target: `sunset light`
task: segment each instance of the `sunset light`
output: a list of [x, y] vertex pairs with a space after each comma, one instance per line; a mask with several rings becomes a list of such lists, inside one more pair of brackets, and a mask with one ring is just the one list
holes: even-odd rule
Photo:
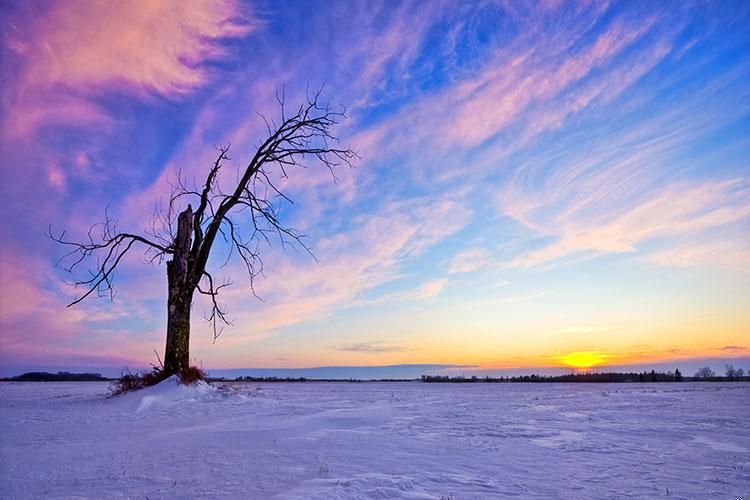
[[572, 352], [559, 358], [560, 361], [569, 366], [579, 369], [585, 369], [593, 367], [593, 366], [602, 364], [607, 358], [607, 356], [596, 351], [582, 351], [580, 352]]
[[314, 499], [373, 500], [378, 498], [465, 499], [750, 498], [750, 405], [750, 0], [1, 0], [0, 9], [0, 490], [3, 499], [88, 498]]

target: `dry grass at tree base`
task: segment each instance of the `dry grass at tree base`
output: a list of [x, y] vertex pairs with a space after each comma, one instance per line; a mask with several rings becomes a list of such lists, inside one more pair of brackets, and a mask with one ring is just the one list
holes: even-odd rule
[[[113, 396], [124, 393], [138, 390], [155, 385], [168, 378], [171, 374], [166, 373], [161, 367], [154, 367], [152, 370], [133, 373], [127, 370], [122, 374], [120, 378], [113, 382], [110, 387], [111, 395]], [[182, 384], [188, 385], [207, 379], [206, 373], [201, 369], [195, 366], [191, 366], [180, 373], [176, 374]]]
[[207, 374], [203, 370], [195, 366], [191, 366], [178, 375], [181, 383], [186, 385], [193, 384], [199, 381], [205, 381], [207, 378]]

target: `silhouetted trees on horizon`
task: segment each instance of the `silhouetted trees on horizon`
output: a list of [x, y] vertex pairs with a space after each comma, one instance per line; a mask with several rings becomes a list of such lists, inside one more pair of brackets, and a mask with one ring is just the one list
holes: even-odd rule
[[[741, 368], [736, 368], [731, 364], [725, 364], [725, 376], [719, 376], [709, 367], [703, 367], [697, 370], [693, 378], [694, 380], [711, 381], [740, 381], [750, 379], [750, 377], [745, 377], [745, 371]], [[750, 370], [747, 374], [750, 375]]]
[[699, 380], [709, 380], [715, 378], [716, 376], [713, 370], [709, 367], [703, 367], [698, 369], [694, 375], [694, 379]]
[[743, 380], [746, 372], [741, 368], [736, 369], [730, 364], [725, 365], [725, 370], [726, 378], [730, 381], [739, 381]]
[[[728, 363], [725, 367], [725, 376], [718, 376], [708, 366], [698, 370], [693, 377], [685, 377], [678, 368], [673, 372], [660, 372], [652, 371], [622, 373], [610, 372], [601, 372], [573, 373], [561, 375], [541, 375], [537, 374], [501, 377], [456, 376], [452, 377], [445, 375], [421, 375], [421, 381], [428, 383], [503, 383], [526, 382], [545, 383], [556, 382], [560, 383], [577, 382], [587, 383], [668, 382], [697, 381], [725, 382], [730, 381], [750, 381], [750, 370], [747, 372], [741, 368], [736, 369]], [[32, 382], [109, 381], [113, 380], [98, 373], [44, 372], [28, 372], [18, 376], [1, 378], [0, 381]], [[268, 376], [264, 377], [240, 376], [233, 379], [206, 376], [206, 380], [221, 382], [381, 382], [408, 382], [414, 379], [313, 379], [302, 377], [284, 377]]]
[[516, 383], [522, 382], [529, 383], [618, 383], [637, 382], [641, 383], [652, 382], [682, 382], [686, 380], [701, 381], [740, 381], [750, 379], [742, 369], [735, 369], [730, 365], [726, 365], [726, 377], [717, 377], [709, 367], [701, 368], [694, 377], [684, 377], [680, 370], [665, 372], [650, 371], [621, 373], [611, 372], [597, 372], [575, 373], [560, 375], [537, 375], [539, 374], [499, 377], [481, 377], [473, 376], [469, 377], [459, 376], [452, 377], [445, 375], [422, 375], [421, 382], [432, 383]]
[[21, 375], [0, 379], [0, 380], [5, 381], [32, 382], [54, 382], [107, 381], [111, 380], [98, 373], [82, 373], [60, 372], [55, 373], [43, 372], [28, 372]]

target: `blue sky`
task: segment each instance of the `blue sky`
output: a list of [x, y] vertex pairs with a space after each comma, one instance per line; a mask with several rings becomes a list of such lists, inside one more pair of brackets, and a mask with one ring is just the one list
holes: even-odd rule
[[[292, 173], [283, 188], [296, 204], [282, 206], [283, 220], [305, 233], [317, 259], [272, 245], [264, 249], [265, 276], [255, 284], [262, 301], [253, 298], [237, 261], [217, 272], [235, 282], [224, 296], [233, 323], [214, 345], [198, 300], [191, 344], [194, 359], [210, 368], [412, 364], [473, 365], [485, 370], [564, 366], [569, 352], [595, 352], [606, 366], [711, 359], [718, 368], [727, 359], [747, 364], [750, 333], [750, 185], [747, 178], [750, 155], [750, 29], [748, 5], [742, 2], [382, 2], [219, 2], [212, 6], [161, 1], [136, 5], [70, 1], [3, 3], [1, 154], [3, 175], [0, 329], [3, 366], [12, 371], [27, 366], [146, 366], [164, 346], [166, 270], [131, 259], [120, 271], [115, 301], [93, 300], [65, 309], [74, 292], [54, 264], [61, 251], [42, 235], [49, 224], [79, 236], [102, 217], [105, 206], [130, 231], [144, 231], [178, 170], [199, 181], [215, 158], [215, 146], [232, 142], [230, 171], [249, 158], [265, 129], [257, 113], [278, 116], [275, 92], [282, 88], [289, 104], [303, 100], [306, 88], [325, 84], [324, 98], [350, 116], [335, 132], [362, 156], [356, 167], [331, 173], [314, 165]], [[216, 247], [216, 268], [228, 249]]]

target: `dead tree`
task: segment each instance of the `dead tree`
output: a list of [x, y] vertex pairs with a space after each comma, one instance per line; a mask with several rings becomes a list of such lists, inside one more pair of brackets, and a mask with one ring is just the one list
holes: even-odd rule
[[291, 115], [287, 114], [283, 94], [276, 97], [282, 111], [279, 122], [265, 120], [268, 138], [259, 143], [251, 159], [238, 173], [236, 181], [227, 189], [220, 186], [219, 173], [227, 156], [229, 146], [219, 148], [217, 157], [201, 186], [190, 185], [179, 172], [166, 211], [157, 213], [150, 229], [145, 236], [119, 231], [117, 223], [105, 213], [105, 220], [91, 227], [85, 242], [67, 240], [65, 232], [55, 235], [50, 227], [48, 237], [70, 249], [57, 263], [74, 275], [84, 267], [88, 267], [88, 274], [71, 282], [82, 292], [68, 306], [72, 306], [93, 295], [113, 297], [113, 278], [118, 267], [130, 250], [141, 246], [150, 262], [166, 262], [168, 291], [166, 343], [163, 362], [165, 375], [182, 373], [188, 368], [191, 312], [195, 292], [207, 296], [212, 303], [207, 319], [212, 323], [214, 341], [222, 331], [220, 325], [229, 323], [217, 296], [230, 282], [218, 283], [207, 266], [215, 242], [220, 238], [227, 242], [231, 253], [242, 259], [249, 274], [251, 287], [254, 279], [263, 271], [259, 244], [278, 238], [282, 246], [299, 246], [309, 252], [301, 234], [293, 228], [285, 226], [279, 217], [279, 204], [291, 201], [274, 185], [274, 179], [286, 178], [290, 169], [305, 166], [311, 161], [329, 169], [335, 178], [334, 169], [339, 165], [351, 166], [358, 155], [349, 148], [342, 148], [331, 130], [345, 117], [344, 111], [335, 111], [319, 102], [321, 91], [317, 90]]

